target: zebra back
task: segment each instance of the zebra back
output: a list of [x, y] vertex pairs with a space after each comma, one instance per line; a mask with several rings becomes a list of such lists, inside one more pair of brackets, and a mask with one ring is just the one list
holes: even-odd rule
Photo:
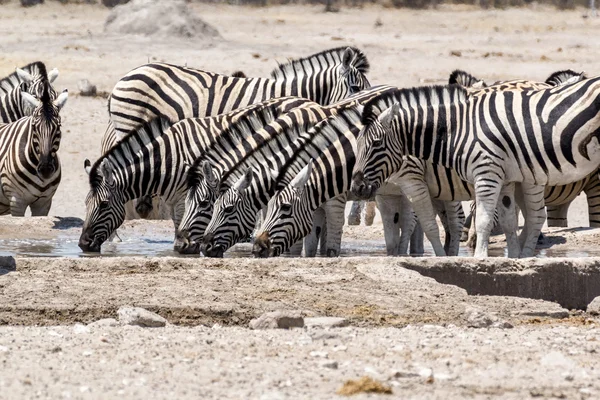
[[195, 118], [220, 114], [274, 97], [291, 96], [305, 97], [321, 104], [329, 104], [347, 97], [351, 93], [358, 91], [370, 86], [364, 74], [368, 71], [368, 61], [362, 52], [355, 47], [333, 49], [281, 65], [273, 72], [271, 78], [250, 78], [232, 77], [190, 68], [161, 63], [148, 64], [132, 70], [117, 83], [111, 94], [109, 109], [118, 136], [122, 136], [142, 123], [160, 115], [174, 122], [186, 118]]

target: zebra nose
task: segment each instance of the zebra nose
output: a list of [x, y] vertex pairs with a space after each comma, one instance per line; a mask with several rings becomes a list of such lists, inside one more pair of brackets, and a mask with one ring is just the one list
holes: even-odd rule
[[90, 234], [88, 230], [85, 230], [80, 237], [78, 245], [82, 251], [87, 252], [99, 252], [100, 250], [99, 246], [93, 246], [93, 238]]
[[351, 185], [351, 192], [355, 195], [360, 198], [362, 198], [366, 196], [366, 185], [364, 179], [364, 174], [360, 171], [353, 174]]
[[38, 175], [39, 175], [43, 178], [48, 178], [54, 173], [55, 169], [54, 165], [51, 163], [43, 163], [45, 164], [40, 164], [37, 168]]

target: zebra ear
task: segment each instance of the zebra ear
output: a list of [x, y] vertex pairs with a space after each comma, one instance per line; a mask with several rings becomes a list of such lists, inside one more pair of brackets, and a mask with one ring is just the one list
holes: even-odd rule
[[30, 106], [34, 108], [37, 108], [41, 103], [39, 100], [30, 94], [26, 92], [21, 92], [22, 97], [25, 102]]
[[59, 74], [59, 72], [57, 68], [53, 68], [48, 74], [48, 79], [50, 83], [53, 83], [57, 78]]
[[106, 184], [110, 186], [114, 183], [114, 176], [112, 167], [107, 159], [104, 159], [101, 164], [100, 167], [100, 171], [103, 178]]
[[400, 107], [399, 103], [394, 103], [391, 107], [383, 111], [378, 118], [383, 127], [387, 129], [391, 128], [391, 126], [393, 119], [399, 115], [400, 111]]
[[250, 167], [249, 169], [247, 169], [243, 176], [238, 180], [234, 186], [234, 190], [235, 189], [240, 192], [246, 190], [250, 185], [252, 181], [253, 177], [253, 171]]
[[471, 86], [471, 88], [476, 89], [482, 89], [486, 87], [485, 82], [482, 80], [480, 80], [476, 82]]
[[27, 83], [29, 83], [33, 81], [33, 78], [31, 74], [20, 68], [16, 68], [16, 72], [19, 78], [23, 81]]
[[308, 163], [298, 174], [290, 183], [291, 186], [297, 189], [299, 189], [303, 188], [308, 181], [310, 177], [312, 171], [312, 167], [313, 161], [312, 158]]
[[54, 103], [60, 111], [63, 108], [67, 101], [68, 97], [68, 91], [66, 88], [57, 98], [54, 102]]
[[344, 68], [345, 69], [349, 69], [351, 65], [351, 63], [354, 57], [354, 52], [351, 47], [347, 47], [344, 51], [343, 55], [342, 56], [342, 64]]
[[212, 186], [217, 187], [218, 183], [218, 179], [214, 173], [213, 169], [209, 162], [205, 160], [205, 161], [202, 162], [201, 167], [202, 165], [202, 170], [205, 180], [208, 184]]
[[84, 169], [88, 176], [90, 174], [91, 168], [91, 163], [89, 159], [85, 159], [84, 164]]

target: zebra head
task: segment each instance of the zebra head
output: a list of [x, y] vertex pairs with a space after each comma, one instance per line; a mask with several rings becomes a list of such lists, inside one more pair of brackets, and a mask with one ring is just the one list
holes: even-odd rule
[[199, 161], [189, 168], [187, 176], [187, 192], [184, 204], [184, 211], [182, 219], [176, 232], [175, 248], [179, 253], [186, 254], [195, 254], [199, 253], [205, 230], [210, 221], [220, 179], [220, 175], [217, 169], [213, 168], [208, 161], [205, 160]]
[[25, 91], [21, 93], [23, 100], [33, 108], [33, 112], [31, 115], [31, 126], [30, 157], [37, 162], [37, 173], [43, 179], [48, 179], [58, 170], [58, 163], [57, 152], [60, 146], [61, 136], [61, 120], [59, 112], [64, 106], [68, 98], [68, 90], [63, 91], [56, 99], [52, 101], [47, 86], [40, 100]]
[[222, 257], [224, 252], [232, 246], [242, 240], [250, 236], [255, 225], [258, 211], [255, 209], [253, 196], [248, 193], [248, 189], [252, 183], [254, 176], [253, 168], [249, 168], [232, 187], [226, 189], [216, 201], [214, 205], [213, 216], [205, 232], [201, 250], [204, 255], [211, 257]]
[[124, 196], [121, 191], [117, 190], [114, 168], [110, 161], [105, 157], [101, 162], [93, 167], [91, 167], [89, 160], [85, 160], [84, 168], [90, 177], [90, 181], [91, 189], [86, 198], [86, 217], [83, 226], [82, 233], [79, 240], [79, 247], [86, 252], [100, 252], [101, 245], [116, 231], [117, 227], [121, 225], [125, 218], [125, 201]]
[[[16, 73], [20, 81], [25, 84], [25, 91], [36, 98], [41, 99], [44, 95], [44, 94], [47, 89], [50, 101], [54, 101], [57, 97], [57, 93], [50, 83], [53, 83], [58, 76], [59, 72], [56, 68], [47, 73], [46, 66], [40, 62], [39, 63], [35, 63], [36, 73], [31, 73], [19, 68], [16, 69]], [[25, 105], [30, 107], [25, 114], [30, 115], [34, 107], [25, 102]]]
[[377, 190], [391, 174], [399, 169], [401, 160], [402, 145], [399, 140], [399, 135], [392, 134], [392, 123], [395, 117], [399, 115], [400, 106], [396, 103], [377, 116], [373, 113], [373, 109], [368, 103], [363, 110], [363, 129], [357, 139], [357, 153], [351, 185], [351, 192], [356, 196], [362, 199], [369, 199], [374, 196]]
[[332, 90], [328, 104], [335, 103], [371, 86], [366, 76], [369, 69], [369, 63], [364, 54], [359, 50], [355, 48], [347, 47], [342, 54], [341, 62], [338, 67], [339, 76]]
[[311, 177], [313, 165], [312, 159], [290, 183], [269, 200], [266, 215], [253, 246], [253, 255], [263, 258], [280, 255], [309, 233], [312, 227], [314, 209], [310, 206], [312, 202], [306, 189]]

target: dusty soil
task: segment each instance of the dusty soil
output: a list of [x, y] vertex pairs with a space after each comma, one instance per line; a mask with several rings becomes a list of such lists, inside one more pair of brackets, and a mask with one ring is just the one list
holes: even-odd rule
[[[404, 268], [400, 259], [369, 258], [252, 260], [248, 259], [212, 260], [197, 258], [16, 258], [0, 258], [0, 326], [0, 377], [0, 398], [332, 398], [346, 380], [368, 375], [390, 386], [397, 398], [599, 398], [599, 319], [578, 311], [567, 311], [554, 302], [514, 297], [469, 295], [465, 289], [441, 283]], [[267, 76], [277, 63], [335, 46], [356, 45], [365, 51], [371, 62], [371, 83], [411, 86], [444, 82], [451, 71], [460, 67], [488, 81], [513, 78], [543, 79], [556, 70], [569, 68], [596, 76], [600, 50], [599, 19], [582, 18], [583, 10], [563, 12], [542, 8], [485, 11], [445, 6], [434, 12], [369, 7], [325, 14], [320, 7], [297, 6], [253, 8], [200, 4], [189, 5], [198, 16], [219, 30], [221, 38], [197, 40], [106, 34], [103, 29], [109, 10], [97, 5], [62, 5], [55, 1], [25, 10], [14, 2], [0, 6], [0, 76], [12, 72], [15, 67], [39, 59], [60, 70], [57, 89], [69, 88], [71, 95], [63, 114], [63, 140], [60, 152], [64, 174], [50, 214], [63, 217], [25, 222], [2, 217], [0, 224], [2, 246], [19, 239], [21, 246], [9, 248], [11, 254], [35, 252], [58, 255], [56, 241], [60, 237], [70, 256], [85, 212], [86, 177], [82, 167], [84, 158], [97, 159], [107, 120], [106, 99], [77, 96], [77, 81], [87, 78], [105, 94], [125, 72], [146, 62], [158, 60], [222, 72], [244, 71], [248, 76]], [[309, 329], [257, 332], [246, 329], [249, 319], [275, 309], [299, 310], [306, 316], [338, 316], [348, 318], [352, 326], [324, 331]], [[148, 330], [130, 327], [84, 328], [72, 325], [115, 316], [117, 308], [126, 304], [145, 307], [166, 317], [173, 326]], [[544, 255], [595, 256], [599, 231], [572, 229], [550, 229]], [[131, 223], [123, 229], [124, 240], [144, 238], [146, 246], [168, 248], [172, 233], [168, 223]], [[515, 325], [515, 329], [468, 329], [465, 312], [472, 306]], [[366, 238], [382, 244], [382, 228], [348, 227], [346, 237], [357, 242]], [[585, 199], [580, 197], [568, 216], [572, 227], [587, 226]], [[495, 238], [491, 248], [501, 254], [502, 238]], [[338, 369], [324, 367], [324, 360], [338, 361]], [[48, 241], [47, 247], [35, 247], [30, 240]], [[112, 255], [119, 256], [121, 247], [115, 243]]]

